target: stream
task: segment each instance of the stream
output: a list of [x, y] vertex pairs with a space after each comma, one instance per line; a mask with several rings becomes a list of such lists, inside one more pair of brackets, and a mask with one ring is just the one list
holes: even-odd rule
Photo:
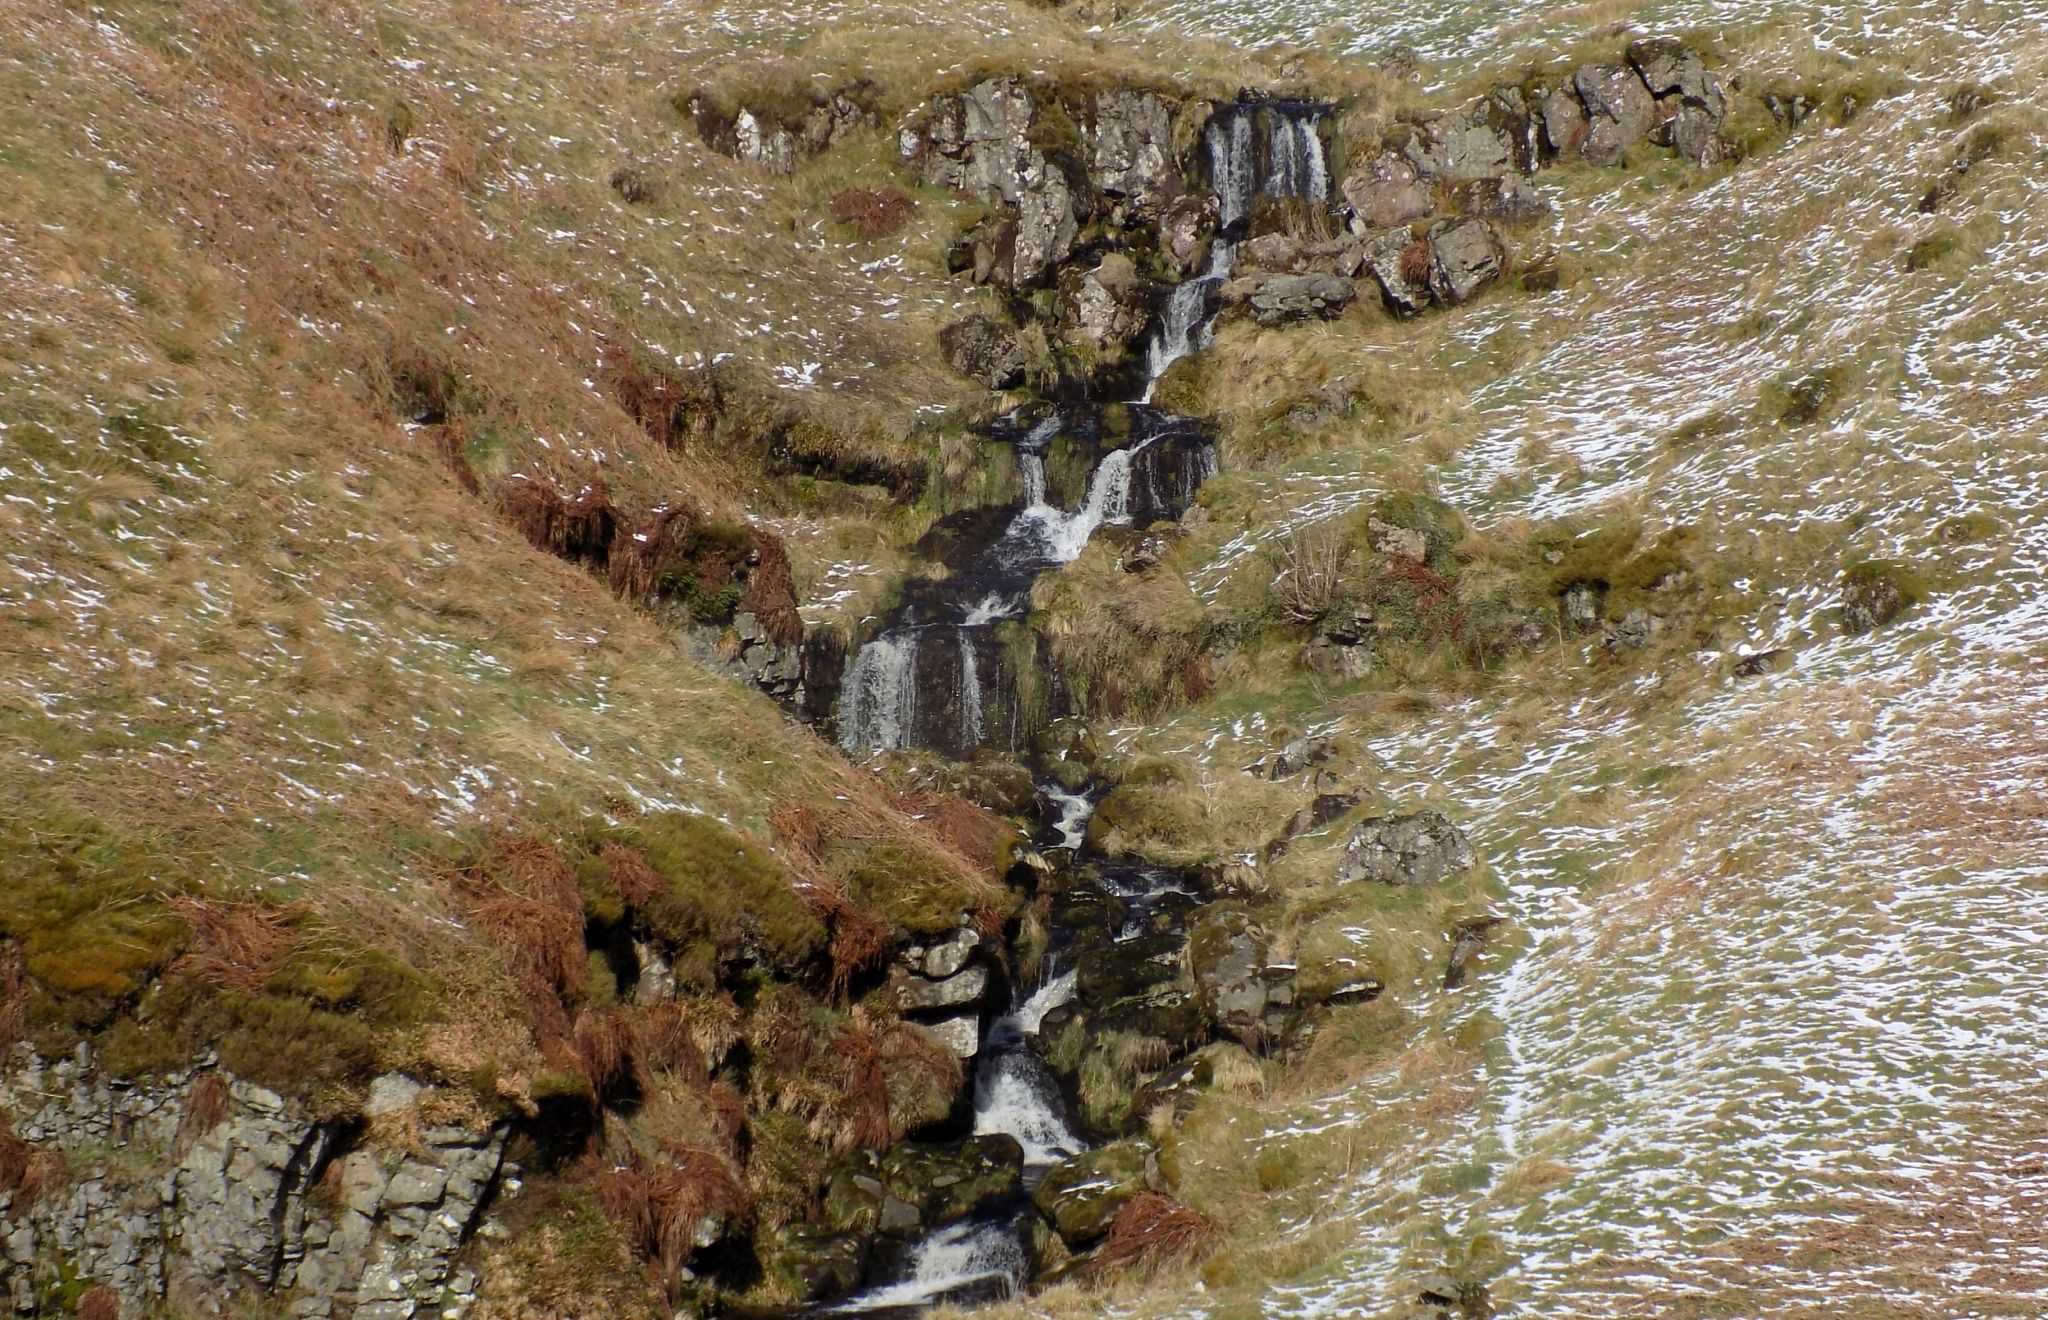
[[[1318, 127], [1323, 107], [1292, 102], [1249, 101], [1217, 107], [1204, 139], [1219, 225], [1203, 272], [1164, 294], [1145, 348], [1143, 385], [1129, 404], [1128, 442], [1104, 451], [1100, 404], [1084, 400], [1027, 421], [1007, 420], [995, 433], [1013, 445], [1023, 499], [997, 535], [964, 555], [964, 566], [942, 580], [913, 582], [877, 632], [849, 658], [840, 689], [839, 739], [850, 754], [915, 747], [961, 756], [990, 744], [1017, 752], [1033, 730], [1021, 715], [997, 627], [1029, 613], [1031, 588], [1040, 575], [1076, 560], [1100, 528], [1178, 519], [1215, 469], [1215, 452], [1198, 421], [1154, 408], [1147, 402], [1161, 373], [1208, 343], [1221, 290], [1259, 196], [1323, 199], [1329, 183]], [[1197, 900], [1190, 880], [1168, 869], [1094, 859], [1072, 883], [1097, 885], [1122, 917], [1106, 940], [1081, 941], [1055, 921], [1038, 986], [986, 1026], [973, 1062], [975, 1135], [1010, 1135], [1023, 1149], [1023, 1195], [932, 1228], [871, 1277], [869, 1289], [828, 1309], [831, 1314], [906, 1316], [942, 1303], [970, 1303], [1014, 1296], [1031, 1278], [1036, 1215], [1028, 1195], [1057, 1163], [1087, 1149], [1059, 1082], [1035, 1043], [1045, 1018], [1074, 999], [1086, 956], [1122, 958], [1124, 943], [1169, 926], [1175, 935]], [[1036, 843], [1080, 858], [1093, 803], [1085, 794], [1041, 783], [1044, 824]], [[1045, 456], [1062, 437], [1098, 451], [1080, 499], [1065, 507], [1053, 500]]]

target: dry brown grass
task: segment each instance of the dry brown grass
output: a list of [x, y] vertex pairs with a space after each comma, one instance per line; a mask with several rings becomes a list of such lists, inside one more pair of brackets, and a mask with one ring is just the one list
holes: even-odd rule
[[1218, 1248], [1224, 1239], [1226, 1228], [1217, 1220], [1163, 1193], [1143, 1190], [1128, 1199], [1117, 1212], [1103, 1242], [1083, 1268], [1082, 1274], [1091, 1280], [1104, 1281], [1194, 1265]]
[[0, 1115], [0, 1190], [14, 1195], [16, 1206], [30, 1205], [46, 1192], [55, 1188], [68, 1174], [63, 1154], [30, 1143], [20, 1138], [4, 1115]]
[[253, 903], [228, 903], [181, 896], [168, 906], [188, 924], [191, 947], [167, 968], [167, 975], [190, 974], [233, 993], [255, 994], [275, 975], [297, 938], [289, 927], [290, 915], [285, 911]]
[[121, 1320], [122, 1306], [119, 1295], [109, 1285], [97, 1284], [86, 1289], [79, 1297], [76, 1307], [77, 1320]]
[[846, 188], [834, 194], [830, 200], [830, 209], [835, 219], [854, 228], [858, 237], [864, 241], [872, 241], [899, 232], [909, 221], [916, 208], [915, 199], [901, 189], [892, 186], [879, 188], [861, 187]]

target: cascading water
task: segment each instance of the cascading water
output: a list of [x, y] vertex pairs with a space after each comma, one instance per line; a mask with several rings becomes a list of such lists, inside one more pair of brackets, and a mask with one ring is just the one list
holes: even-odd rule
[[[1100, 527], [1178, 517], [1214, 469], [1214, 452], [1196, 423], [1152, 409], [1145, 401], [1161, 373], [1207, 343], [1217, 299], [1259, 195], [1322, 198], [1329, 188], [1317, 125], [1322, 108], [1269, 101], [1219, 107], [1205, 134], [1220, 226], [1203, 273], [1168, 292], [1148, 343], [1141, 401], [1127, 405], [1130, 440], [1098, 458], [1072, 508], [1055, 501], [1046, 456], [1063, 438], [1100, 443], [1099, 420], [1070, 408], [1013, 435], [1022, 499], [1016, 514], [949, 579], [914, 585], [884, 630], [854, 653], [844, 675], [840, 712], [841, 743], [850, 751], [921, 746], [959, 754], [997, 737], [1018, 737], [1017, 723], [984, 699], [1005, 680], [993, 629], [1028, 612], [1031, 585], [1041, 573], [1077, 559]], [[974, 1133], [1013, 1136], [1023, 1151], [1025, 1187], [1035, 1188], [1052, 1164], [1087, 1149], [1065, 1107], [1061, 1086], [1035, 1047], [1040, 1026], [1075, 995], [1079, 969], [1056, 961], [1080, 948], [1072, 931], [1058, 931], [1044, 983], [987, 1028], [974, 1059]], [[832, 1309], [842, 1314], [908, 1314], [940, 1303], [1012, 1296], [1030, 1277], [1028, 1236], [1035, 1210], [1019, 1199], [931, 1229], [876, 1287]], [[1184, 878], [1166, 870], [1101, 863], [1098, 878], [1126, 915], [1110, 939], [1118, 945], [1177, 926], [1197, 899]], [[1041, 784], [1046, 811], [1041, 846], [1082, 855], [1093, 804], [1087, 795]]]

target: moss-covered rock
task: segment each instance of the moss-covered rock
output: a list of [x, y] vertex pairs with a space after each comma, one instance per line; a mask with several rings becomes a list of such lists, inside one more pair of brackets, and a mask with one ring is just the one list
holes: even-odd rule
[[1928, 593], [1924, 580], [1908, 566], [1895, 561], [1872, 560], [1853, 565], [1843, 573], [1841, 623], [1844, 632], [1852, 635], [1865, 633], [1890, 623], [1926, 600]]
[[1069, 1247], [1077, 1247], [1104, 1236], [1122, 1203], [1146, 1187], [1147, 1147], [1134, 1142], [1123, 1142], [1083, 1153], [1051, 1168], [1033, 1194], [1034, 1204], [1052, 1223]]
[[881, 1158], [877, 1171], [888, 1195], [916, 1209], [923, 1224], [934, 1224], [969, 1214], [984, 1204], [1017, 1194], [1022, 1184], [1023, 1149], [1015, 1138], [1002, 1134], [986, 1134], [947, 1144], [899, 1143]]
[[757, 1247], [764, 1277], [775, 1296], [799, 1303], [820, 1301], [849, 1293], [859, 1285], [866, 1265], [871, 1238], [862, 1232], [838, 1232], [826, 1226], [799, 1223], [785, 1226]]

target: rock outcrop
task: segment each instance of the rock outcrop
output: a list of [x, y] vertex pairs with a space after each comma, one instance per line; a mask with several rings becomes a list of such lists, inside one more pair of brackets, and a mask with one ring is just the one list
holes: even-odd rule
[[1466, 835], [1442, 812], [1433, 810], [1402, 816], [1370, 819], [1359, 824], [1348, 841], [1335, 878], [1340, 885], [1362, 881], [1417, 886], [1432, 885], [1470, 869], [1477, 859]]
[[772, 95], [732, 97], [710, 89], [698, 89], [678, 98], [677, 107], [689, 115], [706, 145], [720, 153], [779, 174], [791, 174], [800, 159], [827, 149], [854, 130], [879, 126], [873, 85], [857, 80], [827, 89], [809, 83]]
[[941, 348], [954, 369], [995, 390], [1009, 389], [1022, 382], [1027, 362], [1026, 355], [1012, 331], [987, 317], [975, 315], [946, 327], [940, 333]]
[[[476, 1277], [456, 1262], [507, 1168], [507, 1127], [422, 1126], [413, 1148], [403, 1153], [364, 1146], [358, 1124], [306, 1115], [272, 1092], [201, 1067], [137, 1086], [108, 1078], [85, 1045], [72, 1058], [46, 1062], [24, 1044], [8, 1057], [0, 1098], [19, 1138], [63, 1158], [70, 1171], [64, 1186], [0, 1200], [0, 1276], [16, 1313], [41, 1313], [43, 1298], [63, 1274], [111, 1289], [136, 1314], [169, 1305], [205, 1314], [242, 1293], [278, 1297], [294, 1315], [393, 1320], [461, 1312], [474, 1294]], [[376, 1091], [393, 1110], [409, 1108], [421, 1087], [396, 1076], [380, 1080]], [[333, 1197], [313, 1195], [316, 1185], [334, 1188]]]

